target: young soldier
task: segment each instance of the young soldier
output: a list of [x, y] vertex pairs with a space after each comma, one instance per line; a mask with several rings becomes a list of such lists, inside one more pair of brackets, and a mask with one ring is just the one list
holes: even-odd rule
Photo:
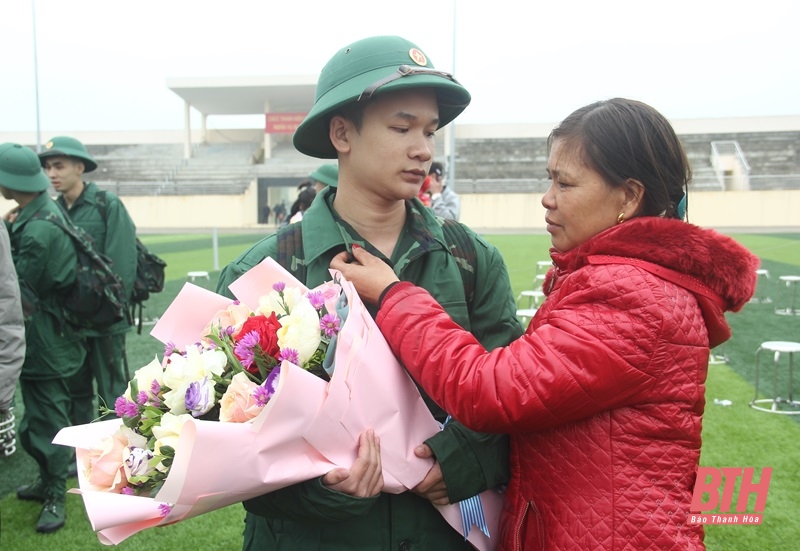
[[[137, 257], [135, 226], [123, 204], [114, 193], [99, 191], [94, 183], [83, 182], [83, 175], [96, 169], [97, 165], [82, 143], [73, 137], [53, 137], [39, 155], [40, 161], [55, 190], [60, 194], [56, 200], [75, 225], [86, 231], [93, 238], [96, 249], [113, 261], [112, 269], [122, 280], [126, 298], [132, 292], [136, 273]], [[129, 380], [125, 350], [125, 337], [131, 326], [129, 320], [123, 320], [101, 331], [85, 331], [86, 359], [80, 370], [69, 382], [72, 399], [71, 424], [87, 424], [100, 415], [94, 403], [95, 391], [92, 382], [96, 381], [98, 395], [105, 406], [112, 408], [116, 398], [125, 392]]]
[[72, 452], [70, 448], [52, 444], [52, 440], [60, 429], [69, 425], [70, 395], [67, 381], [82, 365], [85, 353], [80, 337], [65, 320], [57, 297], [58, 293], [72, 285], [76, 278], [77, 256], [71, 239], [63, 230], [50, 221], [33, 217], [38, 212], [52, 212], [63, 218], [63, 212], [45, 192], [51, 183], [42, 171], [36, 154], [30, 149], [17, 144], [0, 144], [0, 191], [5, 198], [16, 201], [19, 205], [8, 217], [13, 257], [20, 285], [27, 303], [35, 303], [35, 311], [25, 325], [26, 351], [20, 379], [25, 409], [19, 432], [21, 446], [39, 465], [39, 480], [16, 490], [18, 499], [44, 502], [36, 527], [37, 532], [47, 533], [56, 531], [65, 524], [65, 500], [67, 472]]
[[[302, 153], [324, 159], [339, 159], [338, 186], [324, 188], [300, 222], [262, 240], [223, 270], [217, 292], [229, 294], [228, 285], [267, 256], [277, 258], [293, 270], [302, 265], [306, 285], [313, 287], [329, 279], [329, 262], [337, 253], [359, 245], [388, 261], [400, 278], [423, 286], [441, 301], [451, 316], [490, 349], [505, 344], [522, 334], [505, 266], [498, 251], [464, 226], [456, 228], [464, 236], [465, 247], [474, 251], [471, 266], [475, 290], [468, 294], [455, 253], [439, 220], [415, 198], [434, 156], [434, 132], [454, 119], [468, 104], [471, 96], [451, 75], [435, 70], [426, 55], [412, 43], [399, 37], [373, 37], [356, 42], [338, 51], [322, 71], [317, 87], [315, 104], [294, 135], [294, 146]], [[383, 493], [363, 481], [371, 472], [360, 464], [244, 502], [247, 512], [244, 549], [328, 550], [471, 549], [471, 545], [444, 520], [433, 504], [455, 503], [508, 480], [507, 437], [475, 433], [451, 421], [442, 431], [417, 447], [416, 454], [437, 460], [434, 466], [418, 487], [399, 495]], [[287, 259], [280, 249], [299, 225], [304, 240]], [[443, 423], [448, 415], [429, 400], [430, 411]]]

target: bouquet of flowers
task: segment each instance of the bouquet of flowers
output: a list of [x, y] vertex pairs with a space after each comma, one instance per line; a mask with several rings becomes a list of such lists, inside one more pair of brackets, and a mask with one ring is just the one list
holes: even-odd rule
[[[380, 438], [385, 492], [400, 493], [419, 484], [433, 465], [432, 460], [416, 458], [413, 448], [440, 430], [412, 381], [398, 363], [351, 284], [342, 279], [310, 291], [269, 258], [229, 286], [237, 302], [187, 283], [150, 333], [166, 345], [163, 362], [157, 359], [137, 371], [125, 394], [114, 403], [118, 419], [61, 429], [53, 443], [76, 447], [79, 487], [90, 521], [101, 542], [114, 545], [144, 528], [170, 524], [322, 475], [337, 467], [351, 467], [356, 457], [360, 433], [372, 428]], [[444, 518], [480, 549], [492, 549], [492, 543], [482, 530], [470, 530], [458, 505], [439, 507]], [[487, 494], [482, 505], [489, 526], [497, 522], [501, 502], [495, 494]], [[174, 343], [192, 343], [177, 348]]]
[[162, 487], [173, 461], [176, 441], [184, 424], [190, 417], [223, 422], [249, 422], [256, 418], [275, 392], [280, 376], [280, 363], [287, 361], [328, 380], [323, 364], [330, 341], [339, 331], [342, 322], [335, 312], [329, 312], [326, 303], [330, 305], [340, 296], [340, 287], [334, 282], [303, 294], [300, 289], [278, 281], [269, 294], [260, 297], [255, 312], [237, 301], [216, 313], [204, 329], [202, 339], [180, 351], [172, 341], [166, 345], [163, 363], [157, 359], [137, 371], [125, 394], [115, 401], [114, 410], [123, 423], [113, 434], [91, 449], [82, 469], [91, 489], [154, 497]]

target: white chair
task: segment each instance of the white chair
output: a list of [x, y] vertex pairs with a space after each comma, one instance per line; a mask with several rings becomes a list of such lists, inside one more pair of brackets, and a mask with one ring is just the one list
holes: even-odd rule
[[537, 271], [534, 277], [533, 288], [524, 290], [520, 292], [516, 299], [517, 305], [516, 315], [522, 321], [523, 325], [527, 325], [536, 312], [539, 306], [545, 297], [542, 287], [544, 282], [547, 270], [553, 264], [549, 261], [537, 261]]
[[[800, 343], [785, 341], [770, 341], [761, 343], [755, 354], [755, 394], [749, 405], [754, 409], [765, 412], [792, 415], [800, 414], [800, 401], [794, 399], [793, 390], [793, 357], [795, 353], [800, 353]], [[771, 397], [758, 399], [759, 391], [759, 364], [760, 356], [763, 351], [771, 352], [773, 356], [773, 385]], [[788, 368], [788, 388], [784, 389], [788, 392], [788, 398], [781, 397], [778, 388], [778, 379], [779, 363], [782, 355], [789, 355]]]
[[[754, 295], [749, 302], [754, 303], [772, 303], [772, 298], [767, 294], [766, 287], [770, 279], [770, 274], [768, 269], [757, 269], [755, 272], [757, 276], [757, 286]], [[762, 283], [762, 279], [766, 280]]]

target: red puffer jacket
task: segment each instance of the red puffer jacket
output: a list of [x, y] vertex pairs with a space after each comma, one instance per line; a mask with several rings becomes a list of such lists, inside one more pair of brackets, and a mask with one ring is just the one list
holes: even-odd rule
[[551, 252], [555, 264], [546, 281], [547, 298], [523, 337], [506, 347], [487, 353], [473, 337], [453, 323], [425, 291], [404, 282], [393, 287], [384, 299], [376, 321], [400, 360], [435, 400], [464, 425], [479, 431], [511, 433], [511, 477], [501, 523], [500, 550], [704, 550], [702, 526], [687, 522], [701, 442], [701, 429], [710, 335], [715, 346], [730, 335], [722, 311], [738, 311], [753, 294], [758, 259], [730, 238], [677, 220], [639, 217], [605, 231], [568, 253]]

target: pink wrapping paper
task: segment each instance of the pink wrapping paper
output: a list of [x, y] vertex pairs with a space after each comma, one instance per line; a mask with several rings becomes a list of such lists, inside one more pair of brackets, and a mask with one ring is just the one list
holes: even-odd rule
[[[103, 544], [116, 544], [145, 528], [174, 523], [324, 474], [337, 467], [350, 467], [357, 456], [359, 434], [372, 427], [381, 438], [381, 455], [386, 492], [399, 493], [417, 485], [430, 470], [433, 460], [416, 458], [414, 448], [440, 430], [414, 384], [397, 361], [351, 284], [341, 279], [340, 283], [350, 305], [349, 314], [337, 338], [334, 373], [330, 383], [284, 361], [277, 391], [253, 423], [226, 423], [189, 419], [181, 431], [169, 476], [154, 499], [90, 490], [81, 468], [88, 448], [120, 427], [121, 419], [61, 429], [53, 443], [76, 447], [80, 488], [71, 491], [81, 494], [92, 526]], [[232, 301], [187, 284], [151, 333], [164, 342], [195, 342], [212, 315]], [[284, 281], [288, 285], [299, 285], [270, 258], [230, 286], [237, 296], [248, 297], [250, 307], [265, 292], [264, 280]], [[495, 491], [482, 494], [490, 534], [496, 534], [501, 502]], [[476, 526], [469, 531], [469, 541], [479, 550], [494, 550], [495, 540], [487, 538]], [[454, 528], [463, 533], [460, 511], [456, 504], [437, 508]], [[171, 504], [171, 512], [164, 517], [160, 505]], [[198, 306], [208, 301], [214, 307]]]

